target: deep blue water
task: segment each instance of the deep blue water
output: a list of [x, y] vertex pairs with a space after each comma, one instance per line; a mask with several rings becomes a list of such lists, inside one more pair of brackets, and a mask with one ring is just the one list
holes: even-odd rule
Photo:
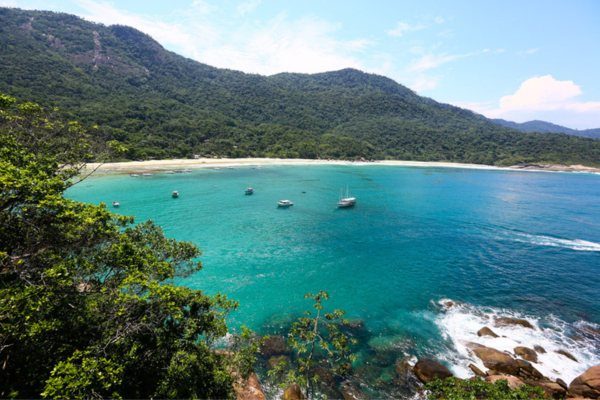
[[[242, 304], [229, 321], [233, 327], [244, 324], [263, 333], [277, 333], [311, 304], [302, 296], [309, 292], [327, 291], [331, 297], [327, 307], [346, 309], [348, 317], [364, 319], [368, 332], [360, 354], [365, 358], [374, 351], [393, 348], [401, 355], [439, 358], [460, 375], [468, 376], [469, 356], [460, 344], [461, 340], [478, 340], [475, 331], [497, 314], [529, 318], [536, 326], [536, 334], [508, 331], [507, 349], [515, 343], [530, 345], [543, 342], [547, 348], [567, 348], [578, 356], [580, 363], [571, 365], [548, 356], [545, 364], [568, 382], [588, 366], [600, 363], [600, 350], [593, 338], [580, 336], [583, 325], [597, 328], [600, 323], [600, 179], [599, 175], [448, 168], [423, 168], [374, 165], [266, 166], [261, 169], [196, 169], [192, 173], [167, 175], [160, 171], [148, 178], [117, 175], [89, 179], [67, 192], [72, 199], [94, 203], [120, 201], [119, 213], [136, 216], [137, 222], [153, 219], [170, 237], [196, 242], [203, 251], [203, 272], [178, 283], [213, 294], [220, 291]], [[359, 203], [351, 209], [337, 209], [335, 205], [341, 189], [347, 187]], [[290, 199], [295, 205], [286, 209], [277, 208], [277, 200]], [[448, 299], [460, 305], [449, 310], [439, 305]], [[254, 195], [243, 195], [247, 186], [255, 187]], [[180, 198], [171, 199], [171, 191], [179, 190]]]

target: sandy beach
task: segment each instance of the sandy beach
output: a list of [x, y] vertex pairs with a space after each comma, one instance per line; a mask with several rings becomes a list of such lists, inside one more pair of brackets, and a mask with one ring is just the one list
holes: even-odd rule
[[497, 169], [500, 167], [482, 165], [442, 162], [393, 161], [389, 160], [369, 162], [353, 162], [342, 160], [287, 159], [269, 158], [249, 158], [227, 159], [213, 159], [204, 158], [200, 159], [181, 159], [159, 160], [139, 161], [108, 163], [101, 164], [97, 163], [90, 163], [86, 165], [86, 170], [96, 169], [107, 172], [109, 171], [127, 173], [134, 171], [156, 171], [171, 170], [177, 168], [208, 168], [233, 166], [284, 165], [384, 165], [420, 167], [435, 167], [458, 168], [481, 169]]
[[204, 168], [269, 165], [356, 165], [360, 166], [375, 165], [405, 166], [412, 167], [434, 167], [491, 170], [495, 169], [508, 170], [563, 172], [580, 172], [600, 174], [600, 168], [595, 168], [578, 165], [571, 166], [544, 164], [530, 164], [507, 167], [499, 167], [486, 165], [444, 162], [430, 162], [386, 160], [369, 162], [353, 162], [342, 160], [287, 159], [271, 158], [254, 158], [220, 159], [200, 158], [202, 159], [180, 159], [158, 160], [105, 163], [90, 163], [85, 166], [87, 170], [96, 169], [105, 173], [125, 173], [173, 170], [177, 168]]

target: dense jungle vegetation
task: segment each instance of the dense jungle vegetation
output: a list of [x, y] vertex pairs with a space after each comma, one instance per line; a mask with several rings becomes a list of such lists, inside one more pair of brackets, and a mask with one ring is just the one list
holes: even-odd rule
[[0, 8], [0, 90], [21, 100], [33, 101], [45, 106], [58, 107], [65, 118], [79, 121], [88, 127], [97, 126], [130, 149], [124, 158], [133, 159], [184, 157], [207, 154], [234, 157], [252, 156], [353, 159], [390, 159], [463, 162], [503, 165], [538, 162], [600, 166], [600, 140], [561, 134], [525, 133], [503, 127], [472, 112], [425, 98], [388, 78], [351, 69], [310, 75], [285, 73], [267, 77], [212, 67], [180, 56], [165, 49], [150, 37], [130, 27], [95, 24], [69, 14]]

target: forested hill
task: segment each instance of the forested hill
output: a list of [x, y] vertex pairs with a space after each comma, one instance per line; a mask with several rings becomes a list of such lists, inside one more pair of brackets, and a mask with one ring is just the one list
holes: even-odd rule
[[362, 158], [450, 161], [508, 165], [526, 162], [543, 162], [600, 166], [600, 141], [563, 134], [524, 133], [503, 127], [475, 113], [425, 98], [388, 78], [351, 69], [311, 75], [301, 74], [280, 74], [268, 77], [212, 67], [180, 56], [165, 49], [150, 37], [130, 27], [95, 24], [69, 14], [0, 8], [0, 92], [43, 105], [59, 107], [64, 116], [108, 131], [130, 149], [128, 157], [134, 159], [180, 157], [209, 153], [233, 157], [250, 156], [269, 156], [315, 158]]
[[525, 132], [533, 132], [556, 133], [563, 133], [587, 137], [600, 138], [600, 128], [580, 130], [572, 129], [544, 121], [536, 120], [529, 121], [522, 123], [513, 122], [502, 119], [493, 119], [493, 121], [503, 126]]

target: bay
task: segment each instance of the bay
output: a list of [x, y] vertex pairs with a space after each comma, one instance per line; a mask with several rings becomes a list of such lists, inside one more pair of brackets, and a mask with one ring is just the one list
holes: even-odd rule
[[[213, 294], [220, 292], [240, 301], [240, 308], [228, 320], [233, 328], [243, 325], [265, 334], [283, 334], [299, 313], [312, 307], [302, 296], [324, 290], [332, 296], [325, 307], [345, 309], [349, 318], [364, 320], [364, 327], [353, 333], [360, 339], [358, 366], [379, 363], [379, 378], [389, 382], [395, 359], [429, 357], [444, 362], [459, 376], [468, 377], [468, 363], [480, 365], [464, 347], [464, 341], [473, 341], [511, 352], [516, 345], [543, 345], [548, 352], [541, 356], [540, 372], [568, 382], [590, 366], [600, 364], [599, 339], [584, 328], [600, 328], [600, 175], [430, 167], [424, 168], [375, 165], [308, 165], [226, 169], [197, 169], [185, 174], [156, 173], [152, 176], [133, 178], [125, 174], [90, 178], [66, 192], [69, 198], [96, 204], [119, 201], [120, 207], [111, 211], [136, 216], [137, 222], [153, 219], [169, 237], [195, 242], [203, 251], [204, 270], [178, 283]], [[477, 329], [491, 324], [496, 316], [527, 318], [537, 329], [492, 328], [504, 337], [493, 343], [476, 335]], [[359, 202], [352, 208], [338, 209], [335, 204], [345, 187]], [[552, 351], [566, 349], [578, 359], [577, 364]], [[285, 198], [295, 203], [291, 208], [278, 208], [276, 203]], [[246, 196], [244, 190], [251, 185], [256, 193]], [[174, 189], [181, 195], [176, 200], [170, 196]], [[365, 383], [377, 394], [371, 381]]]

